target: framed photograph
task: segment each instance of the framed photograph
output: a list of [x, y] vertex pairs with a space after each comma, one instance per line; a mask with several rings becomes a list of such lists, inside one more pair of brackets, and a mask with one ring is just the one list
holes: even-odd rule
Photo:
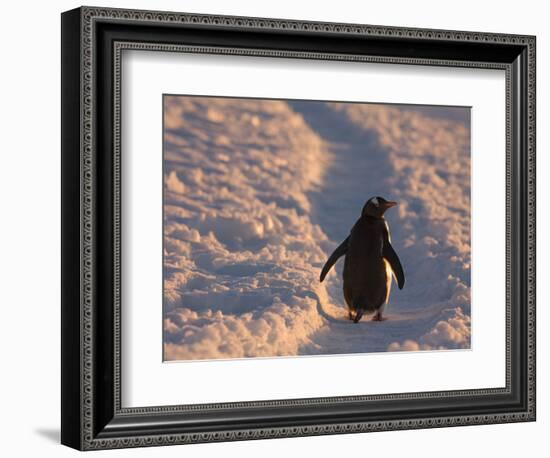
[[83, 7], [62, 14], [62, 444], [83, 450], [529, 421], [535, 418], [535, 37], [514, 35]]

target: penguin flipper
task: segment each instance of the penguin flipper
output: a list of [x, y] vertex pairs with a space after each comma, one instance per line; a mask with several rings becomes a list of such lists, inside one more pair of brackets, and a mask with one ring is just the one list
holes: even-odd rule
[[320, 282], [322, 282], [332, 267], [337, 261], [340, 257], [346, 254], [348, 246], [348, 241], [349, 237], [347, 237], [335, 250], [331, 255], [325, 264], [321, 272], [320, 277]]
[[405, 281], [405, 277], [403, 269], [399, 258], [392, 246], [390, 242], [386, 239], [383, 246], [383, 250], [382, 254], [384, 258], [388, 261], [391, 267], [396, 278], [399, 289], [403, 288]]

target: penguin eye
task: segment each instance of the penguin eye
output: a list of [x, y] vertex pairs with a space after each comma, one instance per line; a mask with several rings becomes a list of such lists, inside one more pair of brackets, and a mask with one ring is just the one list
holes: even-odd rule
[[371, 202], [377, 207], [379, 206], [379, 202], [377, 197], [373, 197], [375, 198], [371, 199]]

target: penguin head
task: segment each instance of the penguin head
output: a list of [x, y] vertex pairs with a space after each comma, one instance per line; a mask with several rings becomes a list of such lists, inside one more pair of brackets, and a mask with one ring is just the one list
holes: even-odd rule
[[362, 216], [369, 216], [377, 218], [381, 218], [388, 209], [397, 205], [397, 202], [387, 200], [379, 196], [370, 198], [364, 206], [362, 212]]

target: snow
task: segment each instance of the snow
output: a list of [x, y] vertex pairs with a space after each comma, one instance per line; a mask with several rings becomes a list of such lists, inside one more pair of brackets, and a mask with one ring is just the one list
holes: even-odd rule
[[[470, 153], [469, 110], [465, 108], [410, 106], [174, 96], [166, 96], [164, 115], [164, 356], [165, 360], [207, 359], [470, 348]], [[370, 322], [366, 316], [358, 325], [348, 321], [342, 293], [342, 259], [321, 284], [318, 279], [322, 266], [335, 247], [347, 236], [367, 199], [377, 194], [400, 203], [386, 214], [394, 248], [401, 259], [407, 277], [404, 290], [393, 287], [384, 322]]]

